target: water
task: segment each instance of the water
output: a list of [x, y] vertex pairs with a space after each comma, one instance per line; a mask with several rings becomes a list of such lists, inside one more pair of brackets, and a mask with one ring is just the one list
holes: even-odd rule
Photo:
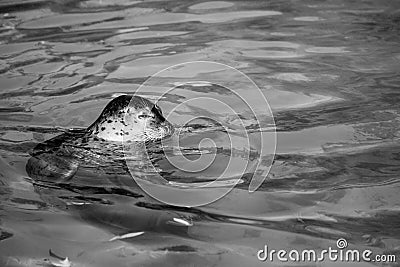
[[[326, 249], [330, 246], [336, 248], [337, 238], [345, 238], [352, 249], [370, 249], [376, 254], [392, 254], [400, 258], [399, 197], [400, 126], [399, 113], [400, 56], [399, 39], [400, 4], [395, 1], [221, 1], [216, 2], [99, 0], [87, 1], [70, 1], [20, 0], [1, 2], [0, 91], [1, 148], [0, 189], [0, 244], [1, 266], [47, 266], [57, 259], [49, 254], [49, 250], [62, 257], [68, 257], [74, 266], [268, 266], [274, 263], [258, 261], [256, 252], [266, 245], [273, 249]], [[121, 186], [98, 180], [102, 176], [91, 170], [78, 174], [81, 183], [78, 191], [34, 186], [25, 171], [28, 153], [35, 145], [61, 133], [65, 128], [86, 127], [93, 122], [106, 104], [116, 94], [132, 92], [152, 74], [173, 64], [197, 60], [216, 61], [239, 69], [253, 79], [267, 97], [275, 116], [278, 138], [276, 155], [269, 177], [254, 194], [247, 193], [249, 181], [244, 178], [226, 197], [209, 205], [197, 208], [177, 208], [159, 203], [147, 196], [127, 174], [115, 175]], [[221, 91], [186, 90], [175, 91], [174, 97], [165, 99], [163, 109], [168, 110], [176, 103], [200, 94], [216, 96], [229, 102], [232, 96]], [[352, 266], [356, 263], [324, 261], [319, 263], [275, 263], [283, 265], [316, 266]], [[187, 108], [187, 113], [205, 115], [209, 107], [200, 105]], [[133, 232], [145, 233], [123, 240], [107, 241], [116, 236]], [[65, 205], [60, 196], [67, 200], [91, 202], [91, 205]], [[158, 91], [151, 91], [145, 97], [157, 97]], [[178, 124], [183, 113], [171, 118]], [[379, 263], [363, 263], [359, 266], [373, 266]], [[264, 114], [263, 109], [255, 107], [257, 114]], [[209, 137], [199, 132], [195, 138]], [[202, 179], [210, 178], [212, 173], [207, 173]], [[244, 117], [244, 121], [251, 124], [251, 119]], [[245, 93], [251, 96], [255, 93], [249, 90]]]

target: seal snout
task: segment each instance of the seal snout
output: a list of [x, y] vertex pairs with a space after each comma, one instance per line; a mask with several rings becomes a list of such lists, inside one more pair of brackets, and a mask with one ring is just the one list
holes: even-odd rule
[[160, 122], [162, 122], [166, 121], [162, 114], [162, 112], [160, 108], [156, 105], [154, 105], [151, 110], [151, 111]]

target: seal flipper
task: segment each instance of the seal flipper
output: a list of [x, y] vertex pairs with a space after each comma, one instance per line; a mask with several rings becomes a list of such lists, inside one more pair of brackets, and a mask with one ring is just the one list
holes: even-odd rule
[[64, 181], [73, 177], [79, 166], [78, 162], [74, 158], [70, 156], [67, 150], [63, 146], [64, 142], [76, 140], [84, 136], [86, 130], [80, 129], [73, 129], [37, 145], [30, 153], [31, 157], [26, 164], [26, 170], [28, 175], [32, 178], [36, 180], [59, 181]]
[[68, 180], [73, 177], [77, 170], [79, 165], [76, 161], [68, 157], [64, 156], [58, 156], [54, 154], [48, 153], [43, 153], [31, 157], [28, 161], [26, 165], [26, 170], [28, 175], [32, 178], [36, 180], [59, 181], [63, 181]]

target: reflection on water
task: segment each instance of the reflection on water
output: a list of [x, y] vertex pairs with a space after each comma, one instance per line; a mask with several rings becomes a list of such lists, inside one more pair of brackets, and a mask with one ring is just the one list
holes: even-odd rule
[[[237, 1], [217, 1], [213, 2], [101, 0], [76, 1], [19, 0], [1, 2], [0, 87], [0, 147], [1, 151], [0, 182], [0, 266], [49, 266], [49, 248], [57, 255], [68, 258], [76, 266], [262, 266], [269, 264], [257, 261], [256, 252], [266, 244], [271, 248], [324, 249], [335, 244], [337, 238], [347, 238], [351, 248], [370, 249], [376, 253], [394, 254], [400, 257], [399, 198], [400, 125], [398, 92], [400, 81], [399, 17], [400, 4], [395, 1]], [[249, 182], [246, 177], [226, 197], [212, 204], [198, 208], [178, 208], [161, 204], [144, 194], [127, 173], [102, 172], [94, 168], [83, 168], [77, 171], [75, 181], [53, 184], [40, 183], [29, 178], [25, 170], [31, 148], [73, 127], [86, 127], [95, 120], [102, 109], [115, 95], [132, 92], [152, 74], [171, 65], [194, 60], [210, 60], [230, 65], [249, 75], [268, 98], [274, 112], [278, 133], [277, 153], [269, 177], [255, 193], [249, 194], [247, 190]], [[178, 90], [164, 100], [162, 108], [169, 109], [194, 95], [207, 94], [214, 95], [229, 102], [231, 95], [219, 90], [205, 91], [195, 87], [187, 90]], [[206, 114], [208, 107], [190, 106], [185, 112]], [[109, 240], [117, 235], [145, 232], [129, 238]], [[343, 262], [322, 262], [321, 266], [344, 266]], [[257, 94], [243, 87], [240, 92], [255, 98]], [[145, 93], [148, 98], [160, 95], [156, 90]], [[256, 114], [266, 114], [261, 108], [255, 106]], [[251, 125], [253, 119], [243, 116], [244, 121]], [[180, 117], [176, 115], [174, 123], [179, 123]]]

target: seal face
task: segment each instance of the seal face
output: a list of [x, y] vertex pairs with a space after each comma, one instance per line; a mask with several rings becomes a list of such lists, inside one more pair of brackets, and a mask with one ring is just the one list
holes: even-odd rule
[[104, 140], [120, 142], [125, 141], [131, 142], [144, 141], [153, 141], [158, 140], [170, 135], [173, 131], [172, 125], [163, 117], [161, 109], [156, 105], [144, 98], [137, 96], [121, 95], [110, 102], [105, 108], [99, 117], [88, 129], [88, 134]]
[[[116, 164], [117, 170], [120, 166], [124, 158], [124, 154], [122, 143], [123, 141], [136, 147], [136, 142], [154, 142], [170, 136], [174, 130], [173, 126], [163, 117], [161, 109], [150, 101], [138, 96], [122, 95], [109, 102], [95, 122], [86, 129], [73, 129], [42, 143], [37, 145], [30, 154], [32, 156], [26, 164], [26, 171], [31, 178], [43, 180], [51, 180], [58, 179], [65, 180], [71, 178], [76, 172], [79, 166], [89, 166], [92, 168], [102, 167], [106, 168]], [[142, 152], [139, 150], [135, 152], [138, 160]]]

